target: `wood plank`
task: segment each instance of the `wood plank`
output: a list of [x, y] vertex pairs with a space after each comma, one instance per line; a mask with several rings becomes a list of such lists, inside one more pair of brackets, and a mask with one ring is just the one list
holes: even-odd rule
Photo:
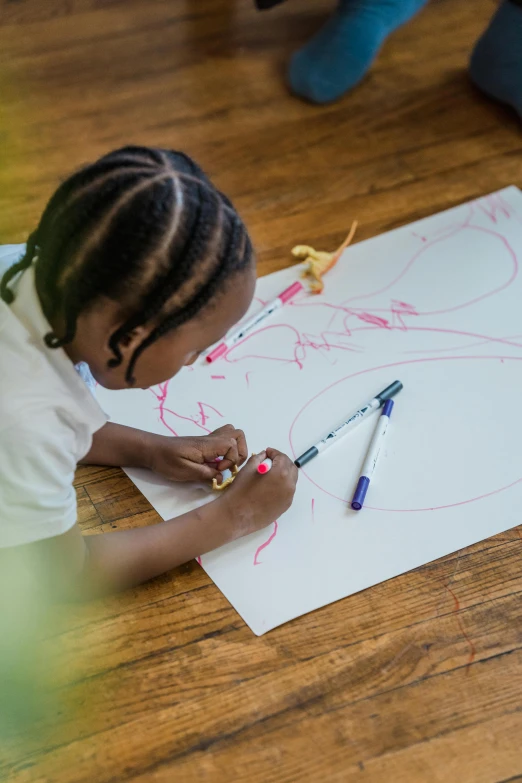
[[78, 514], [78, 520], [81, 530], [84, 531], [95, 527], [103, 523], [102, 521], [85, 488], [84, 487], [80, 487], [76, 490]]
[[[352, 699], [353, 671], [348, 661], [331, 656], [326, 667], [310, 664], [302, 667], [297, 678], [293, 665], [260, 681], [241, 682], [234, 691], [219, 692], [220, 710], [211, 709], [216, 699], [212, 693], [195, 701], [181, 701], [155, 710], [154, 720], [139, 718], [86, 739], [59, 746], [40, 756], [38, 767], [29, 777], [25, 769], [6, 779], [18, 783], [46, 783], [55, 779], [59, 769], [61, 783], [89, 781], [95, 773], [97, 783], [138, 779], [167, 768], [166, 773], [184, 779], [206, 759], [221, 775], [233, 768], [236, 781], [290, 781], [298, 779], [304, 765], [310, 780], [317, 779], [323, 768], [323, 758], [309, 737], [321, 737], [321, 749], [328, 755], [329, 770], [337, 772], [351, 764], [432, 740], [440, 735], [519, 712], [522, 687], [515, 674], [522, 661], [522, 648], [478, 663], [468, 670], [464, 666], [440, 676], [431, 677], [361, 699]], [[271, 739], [286, 750], [274, 767]], [[129, 731], [141, 740], [131, 746], [128, 741]], [[123, 752], [126, 761], [124, 774], [119, 764]], [[86, 764], [79, 753], [82, 744], [87, 755]], [[299, 687], [291, 688], [298, 678]]]
[[[516, 783], [522, 779], [518, 773], [522, 767], [520, 756], [520, 738], [522, 734], [522, 717], [519, 711], [490, 721], [470, 726], [417, 743], [401, 751], [392, 751], [366, 761], [346, 762], [341, 741], [337, 742], [336, 764], [329, 763], [328, 783], [358, 783], [362, 778], [369, 783], [381, 783], [385, 780], [418, 781], [425, 783], [445, 783], [449, 780], [457, 780], [462, 783]], [[267, 781], [314, 781], [325, 771], [320, 765], [325, 755], [323, 747], [314, 757], [321, 760], [310, 766], [310, 753], [295, 760], [296, 777], [288, 777], [286, 770], [276, 777], [273, 770], [280, 767], [283, 754], [277, 747], [272, 746], [270, 757], [266, 764]], [[182, 768], [174, 767], [176, 774], [181, 774], [187, 783], [201, 780], [202, 769], [214, 781], [226, 781], [230, 771], [220, 759], [217, 763], [213, 755], [206, 754], [195, 763], [187, 762]], [[154, 772], [154, 780], [158, 783], [171, 780], [173, 768], [168, 766]], [[146, 773], [142, 776], [128, 778], [135, 783], [144, 783], [151, 778]], [[235, 780], [264, 780], [260, 778], [246, 776]], [[498, 782], [498, 774], [510, 776]]]
[[[318, 613], [306, 619], [306, 634], [301, 621], [292, 624], [293, 634], [277, 628], [270, 645], [263, 639], [253, 639], [215, 588], [201, 596], [201, 590], [179, 596], [174, 609], [172, 599], [142, 608], [138, 613], [110, 618], [108, 622], [60, 638], [42, 648], [42, 654], [57, 665], [52, 680], [61, 691], [65, 686], [73, 704], [87, 704], [86, 713], [65, 727], [49, 718], [47, 742], [76, 740], [78, 733], [90, 735], [156, 712], [162, 704], [183, 703], [209, 697], [233, 700], [238, 687], [248, 690], [253, 681], [258, 692], [270, 692], [270, 685], [298, 701], [302, 686], [318, 673], [317, 690], [331, 695], [330, 680], [349, 680], [350, 698], [356, 701], [462, 667], [470, 670], [475, 663], [510, 651], [522, 645], [522, 627], [511, 619], [520, 603], [522, 584], [519, 579], [518, 592], [505, 593], [493, 601], [482, 601], [482, 585], [469, 585], [477, 591], [473, 597], [464, 598], [456, 611], [454, 595], [466, 595], [463, 584], [455, 584], [432, 596], [431, 612], [421, 621], [409, 625], [417, 590], [403, 590], [410, 599], [400, 618], [372, 626], [370, 615], [366, 632], [361, 632], [358, 607], [347, 605], [341, 621], [346, 634], [341, 641], [338, 633], [339, 615], [319, 621]], [[194, 602], [204, 604], [207, 610], [198, 612], [198, 622], [194, 625]], [[385, 602], [370, 602], [382, 612], [392, 607]], [[96, 715], [96, 730], [91, 725], [91, 716]], [[518, 555], [513, 562], [513, 570], [518, 570]], [[358, 595], [367, 598], [370, 590]], [[276, 684], [285, 681], [284, 690]], [[260, 710], [265, 699], [258, 700]]]
[[[147, 500], [137, 492], [133, 482], [121, 471], [107, 478], [91, 483], [84, 488], [88, 495], [101, 519], [105, 523], [110, 523], [123, 518], [145, 513], [150, 515], [156, 513], [151, 511], [151, 507]], [[156, 514], [156, 521], [160, 518]]]

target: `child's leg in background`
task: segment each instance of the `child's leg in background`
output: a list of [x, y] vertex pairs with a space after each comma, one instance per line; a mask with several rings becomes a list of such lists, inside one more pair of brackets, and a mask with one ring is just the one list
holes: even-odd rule
[[501, 4], [483, 35], [476, 44], [470, 63], [470, 75], [476, 86], [489, 96], [514, 108], [522, 119], [522, 0], [504, 0]]
[[298, 95], [318, 103], [333, 101], [357, 84], [365, 75], [385, 40], [393, 31], [406, 22], [425, 4], [428, 0], [339, 0], [337, 9], [324, 26], [305, 46], [294, 54], [290, 64], [288, 76], [291, 89]]

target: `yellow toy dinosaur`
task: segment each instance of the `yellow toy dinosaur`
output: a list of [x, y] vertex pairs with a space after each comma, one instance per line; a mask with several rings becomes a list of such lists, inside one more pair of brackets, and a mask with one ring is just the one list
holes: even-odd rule
[[219, 485], [216, 478], [212, 479], [212, 489], [216, 491], [221, 491], [225, 489], [232, 483], [239, 472], [237, 465], [233, 465], [231, 472], [233, 474]]
[[321, 294], [324, 288], [324, 283], [322, 278], [325, 273], [335, 266], [345, 248], [349, 245], [353, 238], [357, 227], [357, 221], [354, 221], [348, 235], [342, 244], [335, 252], [331, 253], [324, 251], [318, 251], [309, 246], [299, 245], [293, 248], [291, 252], [293, 256], [301, 261], [305, 261], [308, 265], [307, 269], [303, 272], [302, 277], [309, 280], [311, 292], [315, 294]]

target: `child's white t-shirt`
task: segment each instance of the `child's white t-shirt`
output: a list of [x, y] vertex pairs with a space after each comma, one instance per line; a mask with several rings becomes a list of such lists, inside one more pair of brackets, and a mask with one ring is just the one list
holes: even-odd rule
[[[76, 523], [77, 513], [73, 479], [77, 464], [90, 450], [94, 433], [106, 423], [107, 417], [63, 350], [47, 348], [42, 337], [51, 330], [42, 311], [35, 287], [34, 268], [30, 268], [21, 275], [13, 288], [17, 298], [10, 306], [0, 300], [0, 547], [16, 546], [59, 535], [67, 531]], [[20, 246], [0, 247], [0, 277], [7, 266], [19, 259]]]

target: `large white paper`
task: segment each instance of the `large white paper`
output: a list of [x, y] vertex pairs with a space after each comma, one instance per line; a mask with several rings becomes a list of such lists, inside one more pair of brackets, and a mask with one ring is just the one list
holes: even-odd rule
[[[271, 445], [296, 457], [394, 379], [405, 383], [395, 406], [386, 442], [362, 512], [354, 512], [348, 507], [377, 417], [372, 417], [301, 470], [293, 508], [270, 527], [201, 557], [203, 567], [255, 633], [259, 635], [293, 618], [517, 525], [522, 520], [522, 418], [518, 410], [522, 376], [522, 281], [518, 273], [522, 250], [522, 194], [514, 187], [350, 247], [327, 277], [324, 296], [299, 295], [217, 362], [185, 369], [173, 380], [149, 391], [99, 392], [100, 402], [114, 421], [164, 434], [203, 434], [229, 422], [245, 430], [251, 452]], [[212, 498], [208, 487], [173, 485], [143, 471], [127, 470], [130, 477], [165, 520]], [[294, 267], [259, 280], [252, 312], [292, 283], [300, 271]]]

